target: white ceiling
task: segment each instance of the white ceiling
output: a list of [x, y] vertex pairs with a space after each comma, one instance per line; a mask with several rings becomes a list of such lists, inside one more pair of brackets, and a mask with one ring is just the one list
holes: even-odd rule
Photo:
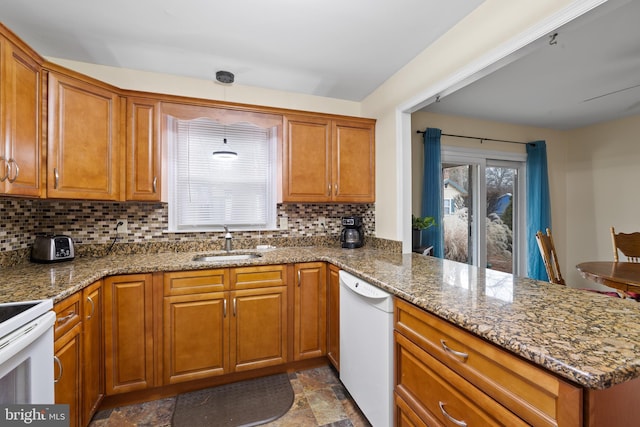
[[237, 84], [357, 101], [362, 100], [392, 75], [485, 0], [203, 0], [1, 0], [0, 5], [0, 20], [43, 56], [213, 80], [217, 70], [234, 72]]
[[640, 0], [608, 0], [610, 1], [557, 30], [556, 44], [550, 45], [550, 37], [536, 43], [537, 48], [520, 59], [453, 93], [442, 97], [439, 102], [428, 105], [424, 110], [449, 115], [456, 115], [494, 121], [563, 130], [578, 128], [604, 121], [640, 114]]

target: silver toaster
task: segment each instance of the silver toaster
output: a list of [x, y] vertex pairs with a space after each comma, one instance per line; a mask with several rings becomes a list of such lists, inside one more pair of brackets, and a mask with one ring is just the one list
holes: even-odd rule
[[31, 260], [35, 262], [56, 262], [70, 260], [74, 259], [75, 255], [73, 240], [70, 237], [62, 235], [55, 236], [37, 236], [31, 251]]

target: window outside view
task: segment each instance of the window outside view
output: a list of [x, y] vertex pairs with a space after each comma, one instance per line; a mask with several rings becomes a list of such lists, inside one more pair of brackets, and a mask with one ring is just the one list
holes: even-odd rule
[[[484, 169], [486, 184], [486, 267], [496, 270], [513, 273], [513, 248], [514, 244], [513, 221], [513, 207], [517, 169], [509, 167], [497, 166], [488, 166]], [[479, 186], [473, 184], [474, 170], [474, 165], [447, 165], [443, 166], [444, 246], [444, 255], [446, 259], [473, 264], [474, 244], [473, 219], [474, 205], [474, 189]]]

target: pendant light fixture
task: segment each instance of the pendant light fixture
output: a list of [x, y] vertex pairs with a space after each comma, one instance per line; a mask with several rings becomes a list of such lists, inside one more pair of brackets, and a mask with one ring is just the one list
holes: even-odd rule
[[[228, 160], [237, 158], [238, 154], [237, 152], [226, 149], [227, 145], [226, 130], [226, 125], [225, 127], [225, 136], [223, 140], [224, 145], [225, 149], [221, 150], [214, 151], [212, 155], [214, 159], [223, 159]], [[216, 71], [216, 80], [220, 83], [224, 85], [231, 85], [234, 81], [234, 74], [228, 71], [221, 71]], [[224, 88], [223, 93], [223, 97], [226, 102], [226, 88]]]
[[223, 140], [224, 145], [225, 149], [223, 150], [218, 150], [213, 152], [213, 158], [216, 159], [233, 159], [237, 158], [238, 154], [237, 152], [229, 150], [226, 149], [227, 145], [227, 139], [226, 136]]

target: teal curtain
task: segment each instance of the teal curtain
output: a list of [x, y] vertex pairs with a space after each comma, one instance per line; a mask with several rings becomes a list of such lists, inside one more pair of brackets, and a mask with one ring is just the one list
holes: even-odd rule
[[427, 128], [424, 134], [424, 168], [422, 202], [422, 217], [430, 216], [435, 218], [437, 225], [422, 231], [422, 244], [425, 246], [433, 246], [433, 256], [443, 258], [444, 252], [442, 198], [443, 188], [441, 166], [441, 130], [436, 128]]
[[535, 235], [538, 230], [542, 231], [551, 226], [551, 215], [546, 148], [546, 141], [537, 141], [526, 144], [527, 157], [526, 168], [527, 180], [526, 184], [527, 202], [527, 228], [526, 232], [527, 246], [527, 275], [531, 278], [547, 281], [548, 279], [541, 255], [538, 248]]

